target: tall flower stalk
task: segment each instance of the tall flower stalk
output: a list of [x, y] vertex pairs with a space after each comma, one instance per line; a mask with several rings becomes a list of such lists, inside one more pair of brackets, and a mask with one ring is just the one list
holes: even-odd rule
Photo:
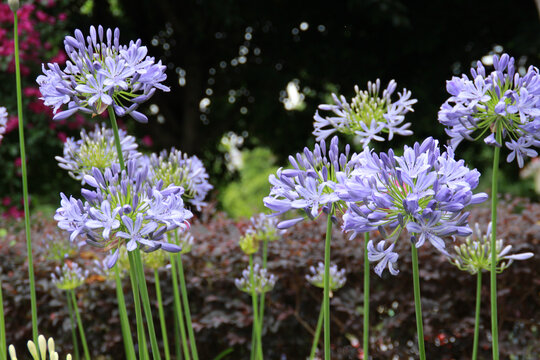
[[[366, 90], [360, 90], [358, 86], [354, 86], [355, 96], [349, 101], [342, 95], [331, 94], [335, 104], [325, 104], [319, 105], [319, 110], [332, 112], [332, 116], [321, 117], [317, 111], [314, 117], [314, 129], [313, 134], [317, 136], [317, 141], [325, 139], [333, 133], [337, 132], [353, 137], [354, 141], [367, 148], [372, 140], [379, 141], [386, 140], [383, 135], [387, 134], [388, 140], [392, 140], [394, 134], [408, 136], [414, 134], [409, 128], [412, 123], [404, 123], [406, 113], [414, 111], [412, 107], [418, 100], [411, 98], [411, 92], [406, 89], [399, 93], [397, 101], [392, 101], [392, 96], [397, 88], [397, 84], [394, 80], [390, 81], [386, 89], [381, 92], [381, 82], [379, 78], [374, 82], [368, 82]], [[364, 232], [364, 307], [363, 340], [363, 357], [369, 359], [369, 262], [368, 255], [369, 232]]]
[[253, 319], [253, 330], [252, 353], [251, 358], [258, 360], [263, 360], [261, 328], [260, 323], [260, 309], [258, 305], [258, 298], [274, 288], [276, 280], [275, 276], [269, 273], [258, 264], [253, 261], [254, 253], [249, 253], [249, 263], [248, 268], [243, 271], [240, 278], [235, 279], [235, 284], [238, 289], [250, 295], [252, 299]]
[[0, 360], [6, 360], [7, 358], [7, 348], [5, 326], [4, 311], [3, 302], [2, 279], [2, 274], [0, 274]]
[[[159, 155], [153, 154], [148, 157], [142, 157], [141, 163], [148, 163], [150, 172], [149, 179], [154, 184], [161, 184], [165, 187], [173, 184], [185, 188], [182, 196], [185, 202], [199, 210], [207, 204], [204, 201], [207, 194], [213, 187], [208, 181], [208, 175], [201, 161], [195, 156], [190, 156], [173, 148], [168, 152], [163, 150]], [[192, 323], [183, 265], [182, 256], [190, 251], [193, 244], [193, 237], [188, 234], [180, 239], [178, 232], [175, 231], [175, 242], [182, 250], [176, 254], [175, 267], [180, 285], [180, 294], [175, 294], [181, 296], [181, 306], [176, 309], [177, 314], [183, 314], [181, 318], [184, 322], [183, 316], [185, 315], [185, 322], [192, 356], [194, 360], [198, 360], [198, 352]], [[184, 325], [179, 324], [182, 332], [184, 329]], [[178, 289], [178, 284], [176, 284], [174, 289]]]
[[25, 147], [24, 127], [21, 88], [20, 62], [19, 55], [18, 24], [18, 19], [17, 12], [19, 5], [19, 1], [11, 1], [10, 7], [14, 15], [14, 54], [15, 62], [16, 84], [19, 135], [21, 167], [25, 221], [25, 227], [27, 250], [28, 272], [29, 276], [32, 324], [32, 331], [34, 343], [38, 342], [37, 305], [35, 283], [33, 260], [31, 236], [30, 223], [30, 215], [28, 189], [28, 184]]
[[[495, 257], [493, 257], [493, 252], [491, 248], [492, 224], [488, 224], [487, 230], [484, 234], [476, 222], [473, 234], [465, 240], [465, 242], [458, 246], [454, 246], [454, 252], [447, 255], [450, 262], [462, 271], [466, 271], [473, 275], [477, 274], [476, 302], [475, 307], [475, 321], [473, 345], [472, 360], [478, 359], [478, 350], [480, 319], [482, 280], [482, 271], [491, 271], [492, 263], [495, 263], [496, 272], [501, 273], [512, 264], [514, 260], [524, 260], [532, 257], [533, 253], [529, 252], [517, 254], [510, 254], [512, 247], [511, 245], [504, 246], [503, 240], [496, 240]], [[496, 259], [496, 261], [491, 261], [491, 259]]]
[[[447, 82], [447, 89], [451, 96], [441, 107], [438, 120], [447, 127], [446, 133], [452, 138], [452, 143], [455, 147], [464, 139], [475, 141], [481, 139], [490, 146], [494, 146], [492, 176], [491, 210], [493, 227], [491, 237], [491, 256], [495, 258], [497, 214], [498, 178], [500, 152], [503, 144], [511, 151], [506, 158], [507, 162], [517, 161], [519, 167], [523, 167], [525, 157], [534, 157], [539, 154], [532, 147], [540, 147], [540, 73], [536, 67], [530, 66], [524, 75], [515, 72], [515, 60], [507, 54], [493, 56], [493, 71], [488, 74], [479, 60], [476, 67], [471, 68], [471, 78], [464, 74], [460, 78], [454, 77]], [[493, 261], [490, 270], [490, 281], [492, 356], [494, 360], [499, 360], [496, 268]]]
[[[71, 232], [72, 239], [82, 233], [88, 235], [89, 243], [100, 246], [103, 240], [111, 251], [109, 266], [113, 267], [119, 254], [119, 248], [125, 238], [129, 245], [130, 273], [136, 306], [140, 295], [146, 313], [153, 357], [158, 360], [160, 356], [152, 320], [144, 272], [140, 259], [139, 245], [150, 251], [161, 248], [171, 251], [180, 251], [176, 247], [162, 241], [164, 232], [184, 225], [183, 203], [177, 194], [181, 188], [171, 188], [160, 191], [161, 187], [138, 193], [143, 187], [148, 168], [137, 175], [131, 160], [126, 172], [115, 114], [121, 116], [129, 115], [139, 122], [147, 122], [147, 117], [136, 110], [140, 104], [149, 99], [157, 89], [169, 91], [168, 87], [161, 84], [166, 78], [165, 66], [147, 55], [147, 48], [138, 40], [127, 45], [120, 45], [120, 31], [91, 26], [90, 35], [85, 38], [81, 31], [77, 29], [73, 37], [68, 35], [63, 42], [69, 59], [63, 71], [57, 63], [43, 65], [43, 74], [37, 78], [44, 104], [53, 107], [55, 121], [65, 119], [79, 111], [95, 115], [101, 114], [108, 109], [113, 130], [119, 168], [114, 163], [104, 171], [94, 166], [91, 170], [97, 180], [90, 175], [82, 176], [86, 183], [88, 177], [97, 191], [86, 191], [92, 205], [84, 204], [79, 200], [63, 198], [63, 207], [59, 209], [56, 217], [63, 228]], [[141, 317], [137, 315], [139, 348], [144, 350], [144, 330]], [[116, 198], [107, 193], [108, 189], [121, 194], [118, 206], [111, 210], [111, 203]], [[122, 331], [126, 333], [129, 328], [121, 308]], [[130, 185], [125, 188], [120, 184], [113, 182], [122, 176]], [[142, 203], [151, 214], [140, 212]], [[103, 235], [96, 232], [97, 228], [103, 228]], [[162, 212], [172, 210], [173, 214], [166, 215]], [[115, 238], [112, 242], [109, 237], [112, 232]], [[120, 308], [124, 305], [120, 304], [122, 297], [118, 296]], [[57, 111], [67, 104], [67, 109]], [[103, 182], [104, 173], [108, 183]], [[97, 205], [101, 205], [101, 210], [96, 209]], [[147, 197], [154, 197], [154, 202]]]
[[[316, 218], [323, 212], [327, 214], [327, 226], [324, 249], [325, 271], [325, 288], [323, 294], [323, 305], [325, 313], [324, 319], [325, 355], [326, 360], [330, 359], [330, 342], [329, 281], [328, 277], [330, 257], [332, 220], [336, 220], [333, 212], [343, 206], [335, 190], [338, 182], [348, 177], [353, 167], [353, 163], [348, 160], [350, 146], [346, 146], [345, 153], [340, 153], [338, 146], [338, 137], [333, 137], [327, 151], [325, 139], [318, 143], [313, 151], [305, 148], [303, 153], [299, 153], [294, 157], [289, 155], [289, 161], [293, 168], [288, 169], [279, 169], [276, 175], [270, 175], [269, 180], [272, 186], [269, 196], [264, 198], [264, 205], [278, 215], [293, 210], [303, 210], [309, 218]], [[304, 217], [298, 217], [293, 219], [280, 222], [276, 227], [283, 229], [290, 227], [304, 219]]]
[[143, 264], [152, 271], [153, 269], [156, 295], [156, 299], [158, 310], [161, 332], [164, 350], [164, 355], [166, 360], [170, 360], [170, 354], [165, 314], [162, 298], [161, 286], [159, 276], [159, 270], [165, 267], [168, 257], [163, 251], [156, 251], [154, 252], [146, 253], [142, 253]]
[[[398, 254], [393, 251], [400, 234], [406, 229], [409, 233], [412, 246], [413, 278], [418, 340], [420, 358], [425, 360], [425, 351], [424, 347], [417, 251], [427, 240], [440, 252], [446, 253], [444, 239], [452, 235], [466, 236], [472, 233], [467, 223], [468, 212], [463, 212], [466, 206], [482, 202], [487, 198], [487, 194], [473, 194], [472, 191], [478, 184], [480, 173], [475, 170], [469, 170], [462, 160], [455, 160], [453, 150], [449, 147], [446, 152], [441, 153], [436, 140], [429, 138], [421, 143], [415, 143], [413, 147], [405, 147], [403, 156], [396, 156], [392, 150], [378, 155], [367, 149], [350, 159], [357, 164], [349, 178], [337, 185], [336, 190], [341, 199], [348, 202], [348, 208], [344, 218], [343, 229], [354, 234], [378, 230], [385, 239], [374, 246], [373, 241], [368, 242], [368, 257], [370, 261], [379, 263], [373, 268], [380, 277], [386, 267], [393, 276], [399, 273], [397, 266]], [[392, 231], [388, 233], [385, 229], [389, 227]]]
[[74, 341], [75, 357], [78, 358], [78, 349], [77, 340], [74, 331], [75, 325], [74, 318], [75, 318], [85, 358], [87, 360], [91, 360], [89, 349], [87, 343], [82, 321], [77, 303], [77, 299], [75, 293], [75, 289], [83, 285], [88, 275], [88, 271], [83, 269], [76, 263], [69, 262], [64, 264], [61, 268], [57, 266], [55, 273], [51, 274], [52, 281], [58, 289], [65, 291], [67, 294], [67, 302], [72, 329], [72, 336]]
[[[329, 269], [329, 283], [330, 293], [329, 297], [332, 297], [333, 292], [341, 288], [346, 283], [345, 269], [338, 270], [337, 265], [331, 265]], [[310, 269], [310, 274], [306, 275], [307, 281], [318, 288], [324, 288], [326, 267], [323, 262], [319, 262], [316, 268], [313, 265]], [[310, 360], [313, 360], [315, 356], [319, 340], [324, 318], [324, 304], [321, 304], [321, 308], [315, 332], [309, 357]]]

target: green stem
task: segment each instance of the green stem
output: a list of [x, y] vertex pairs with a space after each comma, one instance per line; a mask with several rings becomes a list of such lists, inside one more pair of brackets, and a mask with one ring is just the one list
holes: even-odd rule
[[482, 272], [478, 270], [477, 277], [477, 283], [476, 300], [475, 323], [474, 334], [473, 349], [472, 360], [477, 360], [478, 349], [479, 327], [480, 320], [481, 300], [482, 277]]
[[70, 290], [71, 294], [72, 302], [73, 307], [77, 321], [77, 327], [78, 327], [84, 354], [85, 354], [85, 358], [86, 360], [90, 360], [91, 358], [89, 352], [87, 343], [82, 322], [80, 315], [74, 290]]
[[72, 336], [74, 355], [75, 360], [79, 360], [80, 359], [79, 355], [78, 342], [76, 332], [76, 322], [71, 298], [69, 292], [70, 291], [66, 291], [66, 294], [68, 309], [70, 321]]
[[[135, 358], [135, 351], [131, 333], [131, 330], [127, 316], [127, 311], [124, 298], [123, 289], [119, 273], [118, 266], [115, 266], [115, 271], [116, 291], [122, 330], [124, 341], [124, 346], [126, 350], [126, 357], [131, 360]], [[118, 160], [122, 170], [124, 169], [124, 162], [115, 114], [113, 109], [109, 107], [109, 112], [110, 120], [113, 131]], [[138, 326], [137, 330], [139, 345], [139, 354], [146, 354], [146, 343], [143, 332], [143, 337], [140, 336], [141, 332]], [[135, 302], [136, 305], [138, 303], [138, 299]], [[132, 285], [133, 287], [133, 280], [131, 280]], [[141, 343], [143, 347], [141, 349]]]
[[364, 307], [363, 330], [363, 359], [369, 359], [369, 322], [370, 300], [370, 265], [368, 257], [368, 250], [367, 245], [369, 241], [369, 232], [364, 233]]
[[125, 168], [122, 149], [120, 140], [118, 132], [118, 127], [114, 110], [111, 106], [108, 110], [109, 114], [110, 120], [114, 135], [115, 143], [115, 145], [120, 166], [123, 171]]
[[17, 103], [18, 113], [18, 121], [21, 163], [23, 194], [25, 221], [25, 226], [27, 250], [28, 268], [30, 286], [32, 325], [32, 331], [34, 343], [38, 344], [38, 327], [37, 306], [35, 284], [33, 260], [30, 225], [30, 216], [28, 190], [28, 185], [25, 148], [23, 112], [22, 104], [21, 85], [20, 67], [19, 58], [18, 23], [18, 17], [16, 12], [14, 12], [14, 38], [16, 77]]
[[411, 247], [412, 256], [413, 276], [414, 294], [417, 331], [420, 360], [426, 360], [424, 343], [423, 326], [421, 304], [420, 289], [419, 278], [418, 257], [416, 245], [412, 242]]
[[[260, 296], [259, 313], [259, 337], [258, 341], [260, 342], [262, 347], [262, 334], [264, 321], [264, 317], [265, 299], [266, 293], [262, 293]], [[265, 239], [263, 242], [262, 268], [265, 269], [267, 268], [268, 246], [268, 241]]]
[[253, 256], [251, 253], [249, 256], [249, 268], [250, 272], [249, 274], [250, 278], [251, 290], [252, 301], [253, 319], [253, 328], [255, 329], [256, 345], [255, 349], [252, 348], [252, 352], [256, 351], [255, 360], [263, 360], [262, 347], [259, 341], [260, 337], [259, 331], [258, 312], [258, 304], [256, 291], [254, 281], [254, 271]]
[[178, 317], [177, 310], [175, 306], [173, 306], [174, 318], [174, 322], [173, 320], [174, 326], [174, 332], [175, 346], [175, 350], [176, 360], [178, 360], [182, 359], [181, 349], [180, 342], [180, 335], [178, 325], [178, 321], [176, 321]]
[[314, 359], [318, 344], [320, 336], [320, 334], [323, 322], [324, 307], [322, 305], [320, 311], [320, 312], [315, 332], [311, 350], [309, 358], [309, 360], [313, 360]]
[[156, 292], [160, 322], [161, 329], [164, 347], [165, 356], [166, 360], [170, 360], [169, 346], [168, 343], [168, 335], [166, 327], [166, 323], [164, 314], [162, 298], [161, 294], [161, 290], [159, 278], [159, 273], [157, 269], [154, 269], [155, 286]]
[[136, 268], [132, 254], [128, 251], [128, 256], [130, 267], [130, 279], [132, 288], [132, 292], [134, 300], [134, 304], [136, 316], [139, 357], [140, 360], [145, 360], [149, 358], [144, 329], [140, 300]]
[[[181, 294], [186, 320], [186, 326], [188, 333], [189, 340], [192, 356], [194, 360], [198, 360], [198, 355], [192, 323], [189, 304], [183, 268], [182, 258], [180, 253], [177, 253], [177, 257], [178, 267], [177, 267], [181, 289]], [[177, 230], [175, 232], [176, 237], [178, 237]]]
[[[492, 198], [491, 209], [491, 222], [492, 226], [491, 231], [491, 251], [490, 284], [491, 314], [492, 340], [492, 350], [493, 360], [499, 360], [498, 336], [497, 291], [496, 269], [497, 261], [496, 236], [497, 232], [497, 213], [498, 175], [500, 151], [500, 147], [494, 147], [494, 154], [492, 180], [492, 190], [491, 194]], [[498, 126], [497, 128], [497, 140], [501, 143], [500, 138], [500, 131]]]
[[139, 289], [142, 300], [143, 308], [145, 313], [147, 326], [149, 332], [152, 351], [152, 355], [154, 360], [161, 360], [161, 357], [156, 335], [154, 325], [151, 307], [147, 288], [145, 275], [139, 248], [138, 248], [131, 252], [133, 253], [137, 272], [137, 277], [139, 284]]
[[7, 359], [7, 355], [5, 326], [4, 311], [3, 304], [2, 283], [2, 277], [0, 274], [0, 360], [5, 360]]
[[332, 222], [333, 208], [333, 204], [327, 218], [327, 226], [325, 243], [324, 266], [325, 267], [324, 278], [323, 306], [324, 310], [324, 360], [331, 360], [330, 347], [331, 344], [330, 339], [330, 299], [329, 295], [330, 291], [330, 281], [329, 277], [331, 240]]
[[185, 326], [183, 316], [182, 306], [181, 305], [178, 284], [176, 265], [175, 257], [170, 253], [171, 272], [172, 276], [174, 302], [177, 316], [177, 320], [180, 332], [184, 357], [185, 360], [190, 360], [190, 357], [185, 330]]
[[120, 317], [124, 346], [126, 354], [126, 358], [129, 360], [131, 359], [135, 359], [135, 351], [129, 321], [127, 316], [127, 312], [123, 290], [122, 282], [120, 276], [119, 270], [117, 265], [115, 265], [114, 269], [116, 288], [116, 293], [119, 313]]

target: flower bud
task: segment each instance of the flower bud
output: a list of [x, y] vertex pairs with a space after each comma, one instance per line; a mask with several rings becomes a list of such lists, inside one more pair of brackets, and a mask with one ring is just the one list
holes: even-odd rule
[[259, 247], [259, 241], [256, 236], [256, 234], [252, 232], [249, 232], [242, 236], [239, 242], [240, 247], [243, 252], [248, 255], [251, 255], [257, 252]]
[[12, 12], [16, 13], [16, 12], [19, 8], [20, 7], [19, 0], [8, 0], [8, 4]]

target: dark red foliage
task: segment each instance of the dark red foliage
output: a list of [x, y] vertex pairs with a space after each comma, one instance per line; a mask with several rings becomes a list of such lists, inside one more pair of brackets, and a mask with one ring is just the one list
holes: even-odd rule
[[[212, 216], [208, 209], [191, 228], [196, 240], [193, 253], [183, 256], [193, 319], [201, 359], [211, 359], [226, 348], [234, 349], [227, 359], [247, 359], [251, 333], [251, 299], [234, 287], [234, 278], [239, 276], [248, 261], [236, 244], [246, 222], [237, 223], [220, 213]], [[319, 311], [322, 291], [307, 284], [304, 277], [309, 266], [322, 260], [325, 219], [312, 222], [303, 222], [288, 231], [282, 240], [269, 244], [269, 269], [280, 278], [274, 290], [267, 295], [263, 344], [265, 359], [305, 359], [309, 352], [312, 336]], [[531, 251], [537, 254], [530, 260], [517, 262], [498, 277], [500, 340], [501, 358], [531, 359], [540, 357], [539, 329], [540, 311], [540, 204], [531, 203], [524, 199], [507, 200], [499, 205], [499, 235], [518, 252]], [[431, 359], [469, 359], [472, 347], [476, 277], [460, 272], [428, 245], [419, 250], [422, 300], [427, 357]], [[409, 242], [404, 238], [399, 243], [399, 275], [394, 277], [385, 272], [382, 279], [371, 273], [371, 353], [374, 359], [417, 358], [416, 335]], [[332, 260], [347, 270], [348, 282], [331, 299], [333, 359], [361, 359], [363, 292], [363, 245], [361, 240], [348, 241], [338, 229], [333, 229]], [[16, 343], [21, 350], [31, 333], [27, 272], [22, 222], [9, 227], [9, 235], [0, 240], [0, 265], [2, 270], [8, 343]], [[54, 222], [37, 217], [33, 221], [36, 272], [41, 332], [54, 337], [60, 349], [71, 350], [71, 338], [63, 295], [52, 284], [49, 277], [56, 264], [46, 260], [42, 240], [52, 241], [66, 235], [56, 230]], [[79, 290], [79, 301], [90, 347], [94, 358], [101, 354], [113, 359], [123, 358], [123, 348], [113, 286], [94, 277], [91, 282]], [[490, 358], [489, 276], [484, 275], [482, 320], [479, 358]], [[161, 276], [169, 330], [169, 343], [173, 344], [172, 289], [168, 270], [162, 270]], [[471, 222], [479, 221], [484, 227], [490, 219], [489, 208], [477, 208], [472, 211]], [[128, 279], [124, 281], [130, 319], [135, 323]], [[72, 259], [79, 262], [90, 262], [92, 248], [83, 247], [84, 259]], [[153, 299], [153, 276], [149, 273], [147, 279]]]

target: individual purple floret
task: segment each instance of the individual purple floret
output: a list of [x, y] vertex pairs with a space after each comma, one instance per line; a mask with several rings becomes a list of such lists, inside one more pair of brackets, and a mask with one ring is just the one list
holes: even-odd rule
[[208, 193], [213, 187], [208, 181], [209, 176], [201, 160], [194, 156], [190, 157], [178, 150], [172, 148], [170, 152], [162, 151], [159, 155], [153, 154], [147, 158], [141, 160], [148, 162], [150, 173], [149, 178], [154, 182], [162, 181], [164, 186], [171, 184], [182, 186], [185, 190], [183, 194], [185, 201], [196, 207], [199, 212], [206, 203], [204, 200]]
[[5, 134], [8, 116], [8, 115], [7, 111], [5, 107], [0, 107], [0, 142], [2, 141], [3, 137], [4, 133]]
[[[118, 163], [118, 157], [115, 143], [113, 130], [107, 128], [102, 123], [101, 127], [96, 124], [94, 130], [89, 132], [83, 129], [80, 134], [81, 138], [78, 141], [73, 138], [68, 138], [64, 144], [63, 153], [63, 157], [57, 156], [55, 158], [61, 168], [67, 170], [70, 176], [79, 181], [84, 185], [84, 175], [88, 175], [92, 170], [95, 167], [103, 171], [114, 163]], [[141, 154], [136, 150], [138, 146], [134, 137], [129, 135], [124, 130], [119, 130], [119, 137], [123, 155], [123, 158], [127, 161], [138, 158]]]
[[152, 186], [148, 180], [148, 167], [137, 165], [135, 160], [129, 160], [126, 169], [121, 172], [119, 164], [114, 164], [102, 171], [96, 168], [92, 170], [91, 175], [85, 175], [84, 180], [93, 190], [85, 189], [81, 191], [86, 202], [62, 195], [61, 207], [56, 211], [55, 219], [59, 227], [71, 233], [71, 241], [81, 235], [85, 235], [88, 244], [114, 251], [108, 262], [109, 267], [114, 266], [118, 257], [120, 247], [125, 244], [129, 252], [139, 247], [148, 252], [160, 249], [177, 253], [182, 248], [166, 241], [163, 233], [179, 228], [183, 231], [189, 227], [188, 219], [192, 218], [192, 213], [184, 208], [182, 197], [183, 187], [171, 185], [163, 189], [161, 181]]
[[[389, 244], [387, 248], [383, 241], [375, 246], [371, 241], [368, 245], [369, 260], [380, 262], [374, 269], [380, 276], [386, 266], [394, 276], [397, 272], [396, 264], [399, 255], [393, 251], [394, 245], [403, 229], [407, 229], [416, 247], [422, 246], [426, 240], [441, 252], [445, 252], [445, 238], [452, 235], [467, 236], [472, 234], [467, 222], [468, 213], [463, 211], [466, 206], [483, 202], [488, 198], [485, 193], [473, 194], [472, 190], [478, 186], [480, 172], [466, 168], [463, 160], [455, 160], [452, 148], [441, 154], [437, 140], [429, 138], [421, 143], [415, 143], [413, 147], [405, 147], [403, 156], [396, 156], [392, 150], [378, 155], [367, 149], [350, 159], [358, 165], [349, 177], [340, 182], [336, 187], [336, 192], [341, 199], [348, 202], [348, 209], [344, 216], [343, 230], [352, 233], [351, 239], [357, 234], [378, 229]], [[387, 227], [393, 230], [389, 235], [386, 230]]]
[[[353, 167], [348, 158], [350, 149], [349, 145], [346, 146], [345, 153], [339, 153], [338, 138], [334, 137], [331, 141], [328, 150], [323, 139], [312, 151], [305, 147], [303, 153], [297, 153], [295, 157], [289, 155], [289, 161], [293, 168], [288, 169], [279, 169], [276, 174], [269, 175], [269, 181], [272, 186], [269, 196], [264, 198], [264, 205], [274, 212], [274, 217], [290, 210], [304, 210], [308, 217], [313, 218], [318, 216], [322, 208], [328, 212], [334, 203], [340, 201], [334, 190], [337, 181], [336, 173], [349, 174]], [[298, 217], [291, 220], [282, 221], [276, 226], [280, 229], [285, 229], [303, 220], [305, 217]]]
[[452, 138], [451, 143], [455, 148], [463, 139], [472, 140], [483, 139], [488, 145], [500, 147], [504, 144], [511, 152], [507, 158], [507, 162], [511, 162], [516, 159], [520, 168], [524, 166], [524, 157], [537, 157], [537, 152], [530, 147], [540, 147], [540, 77], [539, 70], [531, 65], [523, 76], [515, 72], [515, 59], [504, 53], [500, 58], [494, 54], [493, 59], [494, 70], [488, 74], [481, 62], [477, 62], [476, 68], [471, 68], [471, 78], [464, 74], [460, 77], [453, 77], [447, 84], [447, 90], [451, 96], [441, 107], [439, 114], [439, 121], [447, 127], [446, 132]]
[[405, 136], [411, 135], [410, 123], [403, 123], [407, 113], [413, 111], [412, 106], [418, 101], [411, 98], [411, 92], [404, 89], [402, 93], [398, 93], [398, 100], [393, 103], [391, 97], [397, 87], [396, 81], [391, 80], [380, 96], [380, 80], [378, 79], [373, 83], [368, 81], [367, 90], [359, 90], [358, 86], [354, 86], [356, 95], [349, 104], [346, 98], [342, 95], [331, 94], [335, 104], [323, 104], [319, 106], [319, 110], [332, 112], [333, 116], [321, 117], [317, 111], [314, 117], [314, 133], [318, 142], [334, 133], [338, 132], [354, 136], [356, 141], [361, 142], [363, 146], [367, 147], [371, 140], [384, 141], [383, 134], [388, 134], [388, 140], [392, 139], [394, 134]]
[[[161, 84], [166, 78], [166, 66], [152, 57], [147, 56], [147, 48], [141, 45], [141, 41], [130, 41], [129, 45], [120, 45], [119, 39], [120, 33], [119, 29], [104, 29], [101, 25], [97, 28], [90, 26], [90, 35], [85, 38], [80, 30], [75, 30], [75, 37], [67, 36], [64, 41], [66, 53], [69, 58], [63, 71], [57, 63], [42, 65], [44, 75], [40, 75], [37, 79], [44, 104], [52, 107], [55, 114], [53, 119], [58, 120], [66, 119], [78, 111], [93, 114], [102, 114], [109, 106], [113, 107], [115, 114], [121, 117], [128, 114], [136, 120], [144, 123], [148, 121], [147, 117], [136, 110], [140, 104], [148, 100], [158, 89], [168, 92], [169, 88]], [[67, 105], [67, 109], [58, 111], [63, 105]]]

